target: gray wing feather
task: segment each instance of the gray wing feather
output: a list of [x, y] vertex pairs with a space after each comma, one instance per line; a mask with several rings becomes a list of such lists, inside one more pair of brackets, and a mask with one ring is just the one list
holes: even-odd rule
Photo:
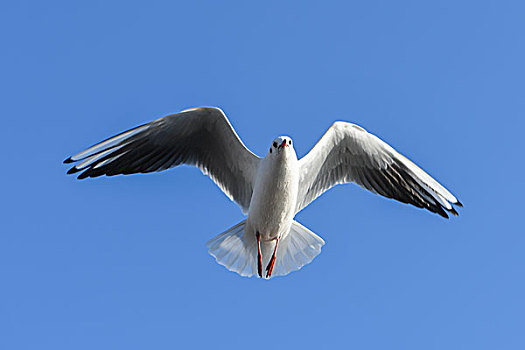
[[378, 138], [359, 126], [344, 122], [335, 122], [308, 154], [299, 161], [301, 175], [300, 180], [298, 200], [296, 212], [301, 210], [317, 197], [335, 185], [344, 183], [353, 182], [375, 193], [437, 213], [442, 216], [448, 218], [447, 211], [457, 216], [457, 212], [451, 204], [463, 206], [453, 195], [423, 170]]
[[165, 170], [181, 164], [193, 165], [209, 176], [223, 191], [228, 197], [236, 202], [244, 212], [248, 210], [252, 194], [257, 169], [260, 158], [246, 148], [221, 110], [217, 108], [201, 107], [166, 116], [122, 133], [99, 143], [67, 159], [65, 163], [78, 162], [75, 166], [68, 170], [68, 174], [80, 172], [79, 179], [104, 175], [111, 176], [121, 174], [146, 173]]

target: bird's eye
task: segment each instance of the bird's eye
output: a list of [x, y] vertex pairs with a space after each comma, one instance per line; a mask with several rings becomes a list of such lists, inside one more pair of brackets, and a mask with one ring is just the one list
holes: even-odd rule
[[292, 140], [289, 140], [289, 144], [291, 145], [292, 144]]
[[277, 147], [277, 143], [275, 141], [273, 144], [273, 147]]

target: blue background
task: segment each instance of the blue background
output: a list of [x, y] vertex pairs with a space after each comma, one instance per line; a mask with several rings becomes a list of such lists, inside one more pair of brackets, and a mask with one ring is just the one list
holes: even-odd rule
[[[2, 129], [2, 185], [0, 249], [0, 349], [80, 349], [268, 348], [445, 349], [525, 349], [524, 231], [522, 227], [524, 158], [525, 4], [521, 1], [380, 1], [352, 2], [150, 1], [147, 6], [130, 2], [19, 1], [3, 5], [0, 12]], [[448, 221], [427, 212], [376, 196], [351, 184], [330, 190], [296, 217], [327, 241], [322, 253], [301, 271], [268, 281], [242, 278], [215, 263], [204, 246], [207, 240], [243, 219], [241, 211], [195, 168], [183, 167], [162, 173], [79, 181], [65, 174], [64, 158], [102, 139], [152, 119], [201, 104], [222, 107], [246, 145], [259, 155], [264, 155], [275, 135], [290, 134], [299, 156], [305, 155], [335, 119], [355, 122], [390, 143], [438, 179], [466, 204], [459, 217]]]

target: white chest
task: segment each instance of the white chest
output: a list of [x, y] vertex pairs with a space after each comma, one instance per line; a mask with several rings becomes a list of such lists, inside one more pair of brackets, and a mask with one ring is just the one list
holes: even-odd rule
[[250, 206], [248, 218], [248, 223], [254, 232], [253, 234], [258, 231], [265, 240], [273, 239], [279, 235], [283, 236], [287, 234], [292, 223], [297, 200], [299, 177], [299, 173], [298, 162], [295, 153], [290, 152], [279, 157], [268, 157], [263, 160], [259, 169]]

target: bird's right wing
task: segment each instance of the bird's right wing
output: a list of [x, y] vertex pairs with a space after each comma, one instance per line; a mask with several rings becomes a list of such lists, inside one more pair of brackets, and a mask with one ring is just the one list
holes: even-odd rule
[[451, 204], [462, 205], [459, 201], [446, 189], [433, 178], [412, 162], [379, 138], [354, 124], [336, 121], [308, 154], [299, 161], [300, 171], [299, 191], [296, 212], [302, 209], [324, 192], [337, 184], [353, 182], [375, 193], [423, 208], [448, 218], [447, 211], [457, 216], [456, 211]]
[[95, 177], [103, 175], [111, 176], [121, 174], [147, 173], [164, 170], [182, 164], [193, 165], [212, 178], [228, 197], [236, 202], [244, 212], [248, 210], [253, 190], [258, 165], [260, 158], [247, 149], [237, 135], [221, 109], [209, 107], [202, 107], [187, 110], [160, 118], [105, 140], [67, 159], [65, 163], [78, 162], [67, 172], [70, 174], [82, 171], [78, 178]]

